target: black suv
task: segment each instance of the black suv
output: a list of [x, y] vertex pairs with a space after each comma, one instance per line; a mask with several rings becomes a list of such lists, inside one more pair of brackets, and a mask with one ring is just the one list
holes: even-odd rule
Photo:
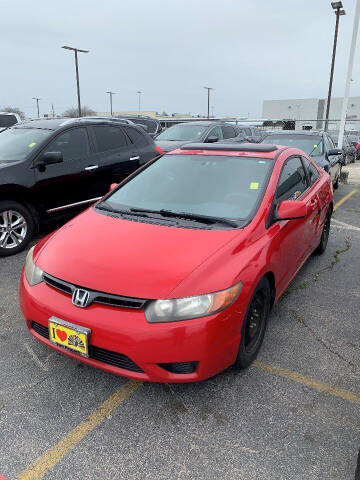
[[71, 215], [93, 203], [106, 193], [112, 183], [118, 183], [139, 167], [159, 154], [154, 142], [141, 128], [135, 125], [122, 124], [110, 120], [84, 119], [73, 119], [39, 120], [19, 124], [0, 133], [0, 257], [20, 252], [39, 228], [40, 223], [61, 215]]

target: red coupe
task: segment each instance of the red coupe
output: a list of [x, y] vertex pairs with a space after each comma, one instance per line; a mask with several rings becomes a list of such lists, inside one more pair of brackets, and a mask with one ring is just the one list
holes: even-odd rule
[[21, 279], [20, 302], [29, 330], [35, 338], [60, 352], [85, 363], [130, 378], [160, 382], [188, 382], [206, 379], [234, 364], [239, 368], [246, 368], [256, 358], [264, 337], [270, 310], [309, 256], [315, 251], [322, 253], [327, 246], [333, 205], [333, 194], [330, 176], [313, 162], [311, 158], [299, 149], [263, 144], [216, 144], [187, 145], [148, 163], [110, 191], [106, 197], [55, 232], [40, 241], [28, 254]]

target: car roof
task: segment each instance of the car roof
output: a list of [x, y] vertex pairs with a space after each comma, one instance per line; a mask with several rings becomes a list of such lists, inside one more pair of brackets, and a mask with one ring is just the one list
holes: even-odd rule
[[315, 135], [319, 136], [324, 134], [324, 132], [320, 131], [303, 130], [299, 131], [293, 130], [279, 130], [281, 131], [272, 132], [268, 132], [267, 135], [309, 135], [307, 136]]
[[[25, 122], [14, 126], [13, 128], [35, 128], [51, 130], [56, 130], [62, 127], [73, 125], [100, 124], [108, 124], [117, 125], [121, 124], [121, 119], [116, 119], [96, 117], [84, 117], [82, 118], [69, 118], [47, 119], [34, 120]], [[127, 124], [123, 121], [123, 125]]]
[[187, 144], [177, 149], [167, 153], [167, 154], [176, 155], [193, 154], [231, 156], [257, 156], [271, 159], [275, 158], [282, 149], [290, 148], [292, 147], [283, 147], [270, 144], [237, 143], [229, 144], [231, 143], [222, 144], [217, 142], [215, 143], [193, 143]]
[[220, 125], [218, 126], [227, 125], [234, 126], [225, 122], [211, 121], [189, 121], [191, 122], [187, 122], [179, 123], [173, 126], [186, 125], [192, 125], [211, 126], [215, 126]]

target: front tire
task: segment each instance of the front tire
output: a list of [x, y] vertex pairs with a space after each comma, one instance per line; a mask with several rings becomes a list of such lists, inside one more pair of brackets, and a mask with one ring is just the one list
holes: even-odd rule
[[315, 251], [315, 253], [320, 254], [324, 253], [327, 247], [330, 230], [331, 224], [331, 211], [328, 210], [325, 220], [321, 237], [320, 242], [318, 246]]
[[239, 369], [244, 369], [250, 366], [257, 356], [263, 341], [270, 310], [271, 295], [269, 283], [267, 279], [263, 278], [259, 283], [256, 288], [249, 303], [242, 327], [241, 332], [241, 339], [238, 354], [234, 365]]
[[333, 185], [334, 190], [335, 189], [338, 189], [339, 185], [340, 173], [339, 173], [335, 182]]
[[0, 257], [16, 254], [24, 249], [31, 239], [34, 233], [35, 227], [35, 221], [29, 209], [20, 203], [13, 201], [0, 201]]

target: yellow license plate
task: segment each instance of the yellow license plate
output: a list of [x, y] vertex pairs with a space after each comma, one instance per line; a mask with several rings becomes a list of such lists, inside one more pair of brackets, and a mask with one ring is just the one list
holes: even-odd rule
[[76, 352], [88, 358], [88, 345], [90, 333], [90, 329], [69, 323], [56, 317], [51, 317], [49, 320], [49, 338], [51, 342]]

